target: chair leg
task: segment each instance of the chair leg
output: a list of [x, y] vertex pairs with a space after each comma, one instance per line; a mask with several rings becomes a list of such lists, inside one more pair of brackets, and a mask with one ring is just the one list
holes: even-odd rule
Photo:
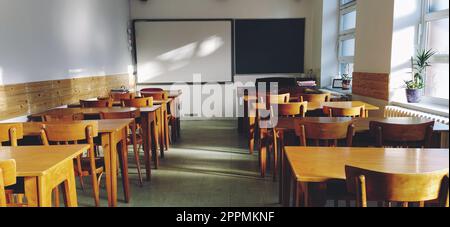
[[279, 157], [278, 139], [275, 133], [273, 136], [274, 145], [273, 143], [273, 154], [274, 158], [273, 163], [273, 181], [276, 181], [278, 176], [279, 161]]
[[54, 207], [59, 207], [60, 201], [59, 185], [53, 189], [54, 199]]
[[134, 151], [135, 159], [137, 167], [138, 175], [139, 179], [139, 183], [141, 187], [143, 186], [143, 182], [141, 170], [140, 159], [139, 152], [139, 148], [135, 150]]
[[263, 142], [262, 141], [260, 148], [260, 167], [260, 171], [261, 177], [263, 177], [264, 178], [266, 174], [267, 162], [267, 144]]
[[83, 193], [85, 190], [85, 186], [83, 176], [80, 175], [79, 178], [80, 182], [80, 186], [81, 186]]
[[95, 170], [93, 170], [91, 174], [92, 180], [93, 194], [95, 202], [95, 206], [98, 207], [100, 206], [99, 189], [99, 182], [97, 178], [97, 173], [96, 175]]

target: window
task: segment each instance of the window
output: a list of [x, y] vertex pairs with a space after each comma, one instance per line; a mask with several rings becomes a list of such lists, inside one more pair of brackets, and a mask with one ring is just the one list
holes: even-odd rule
[[356, 0], [340, 0], [340, 20], [339, 43], [339, 72], [341, 75], [344, 74], [353, 75], [353, 69], [355, 49], [355, 39], [356, 17]]
[[431, 61], [432, 66], [427, 69], [425, 88], [425, 94], [427, 97], [449, 100], [449, 0], [424, 0], [423, 26], [421, 47], [425, 49], [432, 49], [438, 52], [436, 55]]

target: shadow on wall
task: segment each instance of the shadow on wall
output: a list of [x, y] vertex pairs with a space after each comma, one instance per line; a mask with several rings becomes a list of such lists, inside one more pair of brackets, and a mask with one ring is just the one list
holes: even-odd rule
[[166, 72], [179, 70], [189, 65], [191, 61], [196, 58], [204, 58], [209, 56], [213, 54], [218, 50], [224, 45], [224, 41], [221, 37], [217, 35], [213, 35], [203, 40], [204, 41], [194, 42], [170, 51], [160, 55], [156, 59], [158, 60], [145, 63], [142, 70], [140, 78], [141, 81], [150, 81], [154, 78], [164, 75]]

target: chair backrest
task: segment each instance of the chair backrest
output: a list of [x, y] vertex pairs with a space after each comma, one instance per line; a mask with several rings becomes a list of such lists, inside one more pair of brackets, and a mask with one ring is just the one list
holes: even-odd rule
[[0, 160], [0, 207], [6, 207], [7, 203], [6, 196], [5, 187], [13, 185], [17, 184], [16, 183], [16, 164], [15, 160]]
[[128, 100], [135, 98], [135, 94], [133, 93], [122, 93], [112, 92], [111, 94], [110, 92], [110, 96], [113, 100], [117, 101]]
[[136, 109], [136, 111], [132, 111], [118, 112], [101, 112], [100, 115], [101, 119], [121, 119], [136, 118], [138, 114]]
[[62, 121], [80, 121], [85, 119], [83, 113], [74, 113], [76, 114], [58, 115], [44, 115], [43, 118], [43, 122], [47, 122]]
[[45, 145], [49, 145], [50, 142], [54, 142], [58, 144], [68, 144], [72, 142], [76, 143], [79, 141], [88, 140], [89, 145], [90, 143], [89, 139], [93, 138], [98, 136], [98, 122], [96, 121], [84, 122], [60, 122], [56, 123], [48, 122], [50, 123], [45, 123], [42, 127], [44, 134], [41, 134], [44, 144]]
[[82, 108], [105, 108], [112, 107], [114, 102], [111, 98], [107, 98], [109, 99], [99, 100], [80, 100], [80, 103]]
[[17, 140], [22, 139], [23, 139], [23, 125], [20, 123], [9, 123], [5, 124], [0, 124], [0, 147], [2, 142], [10, 142], [12, 147], [13, 146], [17, 146]]
[[365, 106], [354, 107], [348, 108], [340, 108], [325, 106], [323, 106], [323, 110], [324, 114], [330, 117], [354, 117], [352, 118], [359, 117], [365, 117]]
[[[346, 166], [347, 191], [356, 195], [357, 204], [362, 207], [367, 207], [367, 201], [403, 202], [406, 205], [411, 202], [424, 202], [439, 199], [441, 201], [446, 201], [444, 205], [448, 207], [448, 169], [429, 173], [413, 174], [384, 173], [350, 166]], [[446, 197], [443, 200], [442, 196]]]
[[305, 117], [307, 110], [308, 103], [306, 102], [295, 102], [297, 103], [278, 104], [278, 115], [281, 116], [298, 116]]
[[151, 97], [147, 97], [149, 98], [137, 98], [129, 100], [122, 100], [122, 103], [124, 107], [133, 107], [137, 108], [146, 107], [152, 107], [153, 105], [153, 98]]
[[168, 97], [167, 93], [163, 91], [159, 92], [142, 92], [141, 90], [141, 95], [146, 98], [151, 97], [152, 97], [154, 101], [155, 100], [161, 101], [162, 100], [166, 100]]
[[321, 142], [326, 146], [338, 146], [338, 140], [346, 140], [346, 147], [352, 147], [353, 143], [353, 138], [355, 134], [355, 129], [354, 125], [352, 121], [332, 122], [317, 122], [309, 121], [301, 119], [296, 119], [295, 126], [296, 135], [299, 137], [301, 146], [308, 146], [307, 140], [314, 140], [314, 146], [321, 146]]
[[420, 124], [394, 124], [372, 121], [370, 124], [370, 131], [375, 139], [375, 145], [379, 147], [388, 146], [418, 148], [430, 148], [432, 145], [433, 128], [435, 123], [432, 121]]
[[300, 101], [320, 103], [325, 102], [329, 102], [331, 94], [327, 93], [323, 93], [325, 94], [301, 94], [300, 97]]

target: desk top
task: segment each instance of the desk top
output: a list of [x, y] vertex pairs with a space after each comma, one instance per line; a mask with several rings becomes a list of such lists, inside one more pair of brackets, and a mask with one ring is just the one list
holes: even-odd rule
[[141, 112], [153, 112], [157, 110], [162, 107], [160, 105], [156, 105], [152, 107], [137, 108], [129, 107], [123, 107], [101, 108], [57, 108], [45, 111], [41, 113], [31, 115], [32, 118], [37, 118], [41, 117], [45, 115], [65, 115], [81, 113], [85, 115], [97, 115], [101, 112], [117, 113], [118, 112], [127, 112], [139, 110]]
[[34, 146], [12, 147], [0, 147], [0, 160], [5, 160], [12, 159], [16, 160], [17, 176], [20, 177], [43, 176], [49, 171], [57, 167], [64, 162], [69, 160], [71, 161], [89, 148], [89, 145], [66, 145], [62, 146]]
[[[375, 111], [380, 109], [379, 107], [360, 101], [347, 101], [345, 102], [308, 102], [307, 105], [308, 111], [311, 111], [323, 109], [324, 106], [338, 108], [349, 108], [356, 107], [365, 106], [365, 109], [369, 111]], [[253, 103], [252, 106], [256, 109], [265, 109], [267, 108], [265, 104], [257, 103]]]
[[[110, 120], [92, 120], [98, 122], [98, 127], [99, 133], [108, 133], [115, 132], [119, 131], [131, 124], [134, 119], [114, 119]], [[23, 132], [25, 136], [39, 136], [42, 125], [46, 123], [44, 122], [27, 122], [23, 123], [19, 123], [23, 125]], [[89, 121], [77, 121], [80, 122], [91, 122]], [[54, 124], [59, 122], [50, 122]]]
[[297, 180], [303, 182], [325, 182], [329, 180], [345, 180], [345, 166], [350, 165], [356, 167], [382, 172], [410, 174], [419, 173], [424, 173], [448, 169], [449, 167], [449, 149], [398, 149], [376, 148], [339, 148], [317, 147], [286, 147], [286, 157]]
[[[280, 130], [295, 130], [295, 122], [297, 121], [301, 122], [302, 121], [322, 123], [329, 123], [347, 121], [353, 121], [355, 128], [356, 132], [364, 132], [369, 131], [369, 126], [371, 121], [376, 121], [393, 124], [419, 124], [429, 122], [430, 120], [419, 118], [408, 117], [390, 118], [379, 118], [375, 117], [363, 118], [359, 118], [327, 117], [310, 117], [302, 118], [286, 117], [282, 117], [278, 119], [276, 128]], [[435, 132], [449, 132], [449, 126], [441, 123], [435, 122], [434, 129]], [[260, 128], [272, 128], [267, 121], [260, 121]]]

